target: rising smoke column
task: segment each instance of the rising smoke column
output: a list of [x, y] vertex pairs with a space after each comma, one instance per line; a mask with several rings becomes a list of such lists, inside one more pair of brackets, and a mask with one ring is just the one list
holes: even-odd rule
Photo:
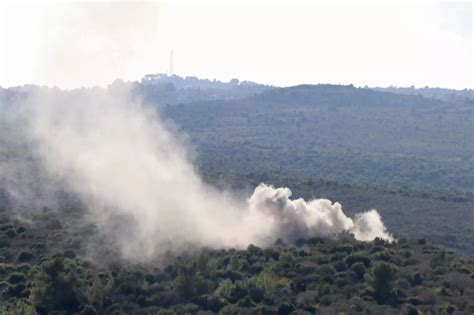
[[340, 204], [324, 199], [305, 200], [301, 199], [292, 200], [289, 188], [276, 188], [263, 184], [259, 185], [248, 199], [233, 196], [231, 192], [222, 192], [204, 183], [194, 168], [182, 137], [160, 118], [156, 111], [131, 97], [126, 84], [115, 84], [106, 89], [95, 88], [65, 92], [48, 89], [41, 89], [34, 91], [28, 101], [23, 103], [18, 114], [25, 123], [23, 134], [48, 175], [62, 183], [81, 198], [87, 206], [90, 216], [103, 234], [118, 245], [124, 258], [143, 261], [158, 258], [168, 251], [180, 251], [190, 245], [222, 248], [229, 247], [244, 247], [251, 243], [264, 246], [279, 238], [286, 241], [315, 236], [335, 236], [342, 232], [351, 232], [358, 240], [369, 241], [377, 237], [392, 240], [376, 210], [357, 215], [354, 220], [345, 215]]

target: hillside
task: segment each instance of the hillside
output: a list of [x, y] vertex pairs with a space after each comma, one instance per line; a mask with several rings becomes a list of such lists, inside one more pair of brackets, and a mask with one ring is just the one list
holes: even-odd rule
[[[399, 235], [414, 238], [426, 238], [435, 243], [450, 247], [470, 256], [474, 255], [473, 223], [474, 147], [474, 123], [473, 104], [469, 102], [445, 102], [419, 96], [398, 95], [347, 86], [321, 85], [305, 85], [289, 88], [276, 88], [238, 99], [206, 101], [193, 98], [191, 102], [158, 106], [161, 114], [188, 135], [196, 153], [198, 167], [216, 185], [216, 175], [224, 186], [247, 187], [247, 194], [262, 181], [276, 185], [291, 187], [296, 197], [324, 197], [340, 201], [348, 213], [352, 214], [374, 208], [380, 211], [390, 231]], [[16, 162], [31, 165], [34, 160], [25, 156], [24, 145], [15, 143], [16, 129], [1, 125], [3, 144], [0, 148], [0, 163], [15, 157]], [[35, 87], [0, 90], [5, 112]], [[204, 87], [220, 90], [223, 94], [233, 89], [230, 83], [204, 81], [203, 95], [207, 95]], [[40, 176], [34, 189], [36, 195], [45, 194], [44, 178]], [[161, 86], [162, 81], [145, 83], [152, 88]], [[176, 94], [192, 87], [186, 85], [174, 90]], [[0, 200], [7, 200], [3, 191], [0, 186]], [[160, 102], [149, 95], [151, 103]], [[0, 178], [0, 184], [5, 187], [4, 178]], [[8, 208], [3, 201], [0, 209]]]
[[474, 312], [474, 263], [466, 258], [449, 251], [427, 244], [425, 240], [409, 241], [402, 239], [392, 244], [377, 240], [371, 243], [357, 242], [348, 235], [337, 240], [319, 239], [300, 240], [295, 244], [284, 244], [278, 241], [272, 246], [264, 249], [251, 245], [244, 249], [213, 250], [209, 249], [193, 250], [168, 262], [141, 264], [119, 260], [113, 244], [102, 238], [96, 226], [82, 222], [80, 208], [67, 208], [57, 213], [46, 208], [20, 220], [4, 214], [0, 219], [0, 286], [2, 293], [1, 313], [50, 314], [58, 312], [62, 314], [206, 314], [312, 314], [357, 313], [412, 314], [438, 313], [443, 314], [468, 314]]
[[[345, 212], [353, 217], [356, 213], [374, 208], [379, 210], [388, 229], [398, 240], [392, 244], [386, 241], [361, 242], [346, 234], [325, 238], [310, 238], [285, 243], [279, 240], [265, 248], [249, 245], [242, 248], [198, 248], [193, 244], [160, 253], [159, 259], [123, 258], [123, 240], [134, 234], [134, 223], [125, 215], [107, 226], [94, 218], [89, 204], [45, 171], [34, 149], [20, 137], [22, 121], [9, 120], [16, 103], [38, 87], [24, 87], [0, 91], [1, 109], [6, 113], [1, 128], [0, 166], [4, 175], [0, 180], [0, 288], [2, 300], [0, 313], [59, 314], [313, 314], [356, 313], [389, 314], [468, 314], [474, 311], [473, 219], [474, 193], [473, 102], [464, 100], [447, 102], [419, 96], [401, 95], [346, 86], [308, 85], [286, 88], [268, 88], [235, 98], [227, 84], [218, 93], [232, 93], [222, 99], [215, 99], [216, 94], [208, 91], [195, 96], [195, 89], [184, 91], [168, 84], [114, 82], [108, 89], [132, 88], [134, 93], [149, 89], [144, 97], [153, 110], [157, 109], [172, 129], [186, 133], [196, 156], [196, 169], [206, 183], [239, 196], [247, 196], [261, 182], [291, 188], [295, 198], [329, 198], [342, 203]], [[40, 88], [48, 95], [59, 95], [62, 101], [74, 100], [89, 90], [62, 91]], [[17, 190], [16, 201], [9, 193], [12, 178], [28, 187], [26, 191]], [[167, 96], [180, 94], [182, 101], [162, 102]], [[107, 176], [101, 185], [107, 193], [113, 181]], [[128, 160], [111, 175], [119, 174], [134, 161]], [[7, 173], [11, 164], [19, 168], [18, 176]], [[112, 130], [119, 131], [127, 125], [127, 120], [120, 120], [122, 124]]]
[[371, 88], [371, 89], [384, 92], [389, 92], [397, 94], [412, 95], [419, 95], [430, 98], [443, 100], [447, 101], [466, 100], [474, 100], [474, 90], [470, 89], [458, 90], [442, 88], [434, 88], [426, 87], [422, 88], [408, 87], [391, 87], [383, 88], [377, 87], [379, 88]]
[[371, 182], [401, 186], [469, 190], [474, 190], [474, 105], [473, 101], [447, 102], [416, 96], [399, 95], [355, 88], [351, 86], [308, 85], [289, 88], [274, 89], [240, 100], [184, 103], [177, 106], [165, 106], [162, 110], [163, 115], [171, 119], [187, 133], [197, 148], [200, 164], [224, 170], [231, 170], [247, 172], [257, 170], [276, 170], [289, 175], [309, 174], [315, 177], [354, 182]]

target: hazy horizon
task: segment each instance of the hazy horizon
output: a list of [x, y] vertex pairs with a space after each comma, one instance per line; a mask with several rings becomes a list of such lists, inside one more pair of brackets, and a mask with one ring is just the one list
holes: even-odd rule
[[[237, 79], [240, 83], [245, 82], [249, 82], [274, 88], [284, 88], [305, 85], [328, 85], [353, 86], [356, 88], [363, 88], [374, 89], [383, 88], [381, 89], [390, 88], [408, 88], [423, 89], [427, 88], [432, 89], [446, 89], [454, 91], [463, 91], [467, 90], [472, 91], [474, 88], [452, 88], [440, 86], [434, 86], [422, 85], [418, 86], [412, 85], [411, 86], [405, 85], [406, 86], [400, 85], [400, 86], [391, 84], [384, 86], [371, 86], [362, 84], [358, 85], [351, 83], [331, 83], [323, 82], [301, 83], [293, 85], [274, 85], [255, 81], [244, 78], [238, 78], [234, 77], [229, 80], [222, 80], [215, 78], [202, 77], [193, 75], [181, 74], [172, 74], [172, 76], [177, 76], [184, 79], [191, 78], [196, 78], [199, 80], [208, 80], [212, 82], [217, 82], [228, 83], [232, 80]], [[79, 86], [70, 88], [59, 87], [55, 85], [44, 85], [33, 83], [26, 83], [10, 86], [2, 86], [0, 83], [0, 88], [8, 89], [12, 88], [12, 89], [31, 85], [34, 86], [50, 88], [56, 88], [65, 91], [86, 88], [93, 88], [97, 87], [101, 88], [105, 88], [117, 81], [121, 81], [126, 83], [139, 82], [147, 75], [164, 75], [171, 79], [170, 74], [157, 72], [159, 73], [145, 73], [143, 77], [132, 80], [124, 78], [116, 78], [107, 83], [100, 85]]]

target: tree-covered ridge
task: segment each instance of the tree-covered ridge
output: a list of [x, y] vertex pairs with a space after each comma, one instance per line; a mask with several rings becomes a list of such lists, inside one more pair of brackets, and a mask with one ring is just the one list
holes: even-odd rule
[[[474, 102], [468, 98], [438, 99], [416, 95], [406, 95], [349, 86], [323, 84], [278, 88], [241, 82], [218, 82], [172, 76], [157, 80], [145, 80], [141, 82], [114, 82], [108, 89], [128, 88], [137, 96], [153, 106], [158, 104], [163, 117], [170, 120], [189, 136], [199, 153], [199, 162], [203, 165], [210, 165], [224, 171], [252, 172], [259, 169], [278, 170], [289, 175], [310, 175], [335, 180], [357, 182], [361, 181], [403, 186], [448, 189], [474, 190]], [[0, 90], [0, 100], [1, 110], [7, 113], [11, 107], [37, 89], [48, 89], [43, 87], [26, 86]], [[83, 93], [81, 89], [68, 92], [50, 89], [49, 93]], [[182, 87], [177, 89], [174, 84]]]
[[132, 314], [315, 314], [400, 314], [400, 310], [405, 314], [471, 314], [474, 310], [474, 264], [472, 260], [448, 250], [427, 244], [426, 240], [409, 241], [400, 238], [397, 243], [389, 243], [379, 240], [369, 243], [355, 241], [350, 235], [342, 235], [336, 239], [318, 239], [300, 240], [293, 244], [285, 244], [279, 241], [266, 249], [251, 245], [244, 249], [196, 249], [171, 255], [168, 261], [141, 263], [121, 261], [111, 242], [102, 239], [96, 226], [85, 223], [79, 210], [65, 207], [60, 213], [47, 209], [19, 217], [7, 212], [0, 217], [0, 282], [2, 302], [0, 313], [12, 314]]
[[393, 94], [346, 86], [322, 85], [305, 85], [287, 88], [272, 89], [244, 99], [226, 101], [196, 102], [166, 107], [161, 111], [165, 117], [170, 118], [188, 134], [199, 152], [199, 162], [204, 166], [210, 165], [221, 170], [232, 170], [240, 172], [252, 172], [260, 169], [281, 171], [289, 175], [306, 175], [344, 181], [363, 181], [402, 186], [474, 190], [474, 164], [474, 103], [470, 101], [442, 101], [418, 96]]
[[421, 96], [449, 101], [456, 100], [474, 100], [474, 89], [469, 89], [459, 90], [443, 88], [435, 88], [431, 87], [415, 88], [414, 86], [408, 87], [396, 87], [390, 86], [392, 87], [380, 88], [382, 87], [371, 88], [371, 89], [384, 92], [389, 92], [397, 94], [414, 95], [421, 95]]

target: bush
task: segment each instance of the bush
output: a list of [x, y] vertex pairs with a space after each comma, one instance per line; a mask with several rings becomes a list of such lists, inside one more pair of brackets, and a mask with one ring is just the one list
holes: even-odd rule
[[22, 273], [18, 272], [14, 272], [10, 274], [7, 280], [10, 284], [16, 284], [20, 282], [24, 282], [25, 280], [25, 275]]
[[62, 226], [60, 222], [57, 218], [52, 218], [48, 223], [46, 227], [51, 230], [58, 230], [62, 229]]
[[420, 305], [424, 304], [424, 303], [423, 299], [417, 296], [412, 296], [414, 297], [410, 297], [406, 300], [410, 303], [414, 305]]
[[366, 272], [366, 268], [363, 262], [357, 261], [359, 262], [355, 262], [350, 268], [350, 270], [354, 272], [357, 276], [359, 279], [363, 279]]
[[238, 315], [242, 313], [242, 311], [238, 306], [233, 304], [230, 304], [225, 306], [220, 310], [219, 315]]
[[419, 313], [416, 307], [410, 304], [406, 304], [402, 309], [401, 315], [418, 315]]
[[45, 249], [46, 246], [45, 243], [41, 242], [37, 242], [30, 246], [31, 249], [35, 249], [40, 250]]
[[26, 227], [22, 226], [19, 226], [16, 230], [17, 233], [20, 234], [21, 234], [27, 231]]
[[344, 261], [340, 260], [338, 261], [336, 261], [333, 265], [336, 271], [339, 272], [345, 271], [347, 268], [346, 263]]
[[12, 228], [7, 229], [4, 233], [4, 234], [10, 238], [15, 238], [17, 235], [16, 231]]
[[15, 270], [15, 266], [10, 264], [2, 263], [0, 263], [0, 276], [8, 274], [14, 270]]
[[371, 263], [371, 259], [361, 254], [359, 254], [355, 253], [357, 254], [352, 254], [347, 257], [346, 259], [346, 263], [349, 267], [353, 265], [354, 263], [358, 262], [362, 262], [366, 268], [370, 267]]
[[413, 275], [413, 276], [410, 280], [411, 284], [415, 286], [421, 284], [423, 280], [423, 276], [418, 272]]
[[31, 252], [27, 251], [23, 251], [18, 254], [17, 259], [18, 262], [26, 262], [31, 261], [34, 257], [34, 256]]
[[14, 227], [10, 224], [8, 224], [0, 226], [0, 231], [4, 231], [3, 232], [9, 229], [11, 229]]
[[76, 258], [76, 254], [73, 250], [69, 249], [67, 250], [62, 254], [66, 257], [72, 259]]
[[24, 297], [26, 292], [25, 291], [26, 287], [24, 283], [20, 283], [7, 287], [4, 291], [4, 295], [11, 297], [19, 298]]
[[27, 263], [23, 263], [21, 264], [17, 266], [16, 265], [16, 270], [20, 272], [27, 273], [31, 268], [31, 266]]
[[86, 305], [79, 314], [80, 315], [96, 315], [97, 313], [96, 309], [94, 307], [90, 305]]
[[9, 241], [5, 239], [0, 239], [0, 249], [3, 248], [8, 248], [9, 246]]
[[273, 248], [265, 248], [263, 252], [266, 258], [269, 259], [273, 259], [277, 261], [279, 260], [280, 253], [276, 250]]

